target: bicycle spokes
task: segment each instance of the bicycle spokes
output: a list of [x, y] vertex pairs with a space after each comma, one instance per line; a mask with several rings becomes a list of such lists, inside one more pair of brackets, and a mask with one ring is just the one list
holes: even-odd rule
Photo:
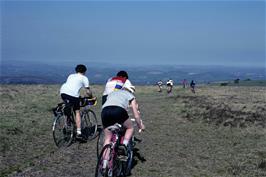
[[87, 139], [90, 140], [94, 139], [96, 137], [97, 131], [97, 121], [95, 113], [91, 110], [87, 110], [87, 111], [83, 113], [82, 118], [82, 132]]
[[65, 116], [61, 115], [55, 119], [53, 126], [53, 135], [54, 141], [57, 147], [65, 147], [70, 145], [72, 141], [73, 137], [73, 131], [74, 127], [72, 123], [68, 124], [67, 122], [67, 118]]

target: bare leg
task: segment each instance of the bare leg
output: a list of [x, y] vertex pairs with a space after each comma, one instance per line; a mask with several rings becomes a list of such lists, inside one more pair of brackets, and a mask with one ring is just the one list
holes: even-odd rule
[[76, 121], [75, 119], [76, 122], [77, 130], [81, 130], [81, 118], [80, 111], [78, 110], [75, 111], [76, 115]]
[[134, 128], [131, 120], [130, 119], [129, 117], [124, 123], [123, 125], [127, 128], [124, 139], [129, 141], [131, 138], [133, 134], [134, 130]]
[[[112, 136], [112, 132], [110, 131], [106, 128], [104, 130], [105, 139], [104, 142], [104, 146], [108, 144], [110, 144]], [[105, 168], [107, 164], [108, 158], [110, 153], [111, 152], [108, 151], [104, 152], [103, 158], [104, 160], [104, 166], [103, 164], [104, 168]]]
[[104, 141], [104, 145], [109, 144], [110, 144], [112, 136], [112, 132], [110, 131], [106, 128], [104, 130], [105, 139]]

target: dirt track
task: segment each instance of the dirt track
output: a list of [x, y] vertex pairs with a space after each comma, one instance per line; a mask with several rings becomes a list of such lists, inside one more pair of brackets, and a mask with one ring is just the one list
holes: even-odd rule
[[[144, 122], [148, 128], [143, 134], [136, 136], [144, 140], [137, 145], [139, 157], [135, 157], [136, 163], [132, 171], [132, 177], [178, 176], [182, 177], [189, 176], [266, 176], [266, 149], [265, 112], [266, 102], [264, 98], [265, 88], [249, 87], [234, 88], [206, 87], [199, 88], [194, 96], [189, 90], [184, 90], [180, 88], [175, 89], [172, 96], [168, 96], [164, 93], [157, 93], [156, 88], [148, 87], [138, 87], [137, 97], [140, 104]], [[86, 177], [94, 176], [94, 171], [96, 164], [96, 140], [82, 144], [76, 143], [65, 149], [58, 149], [54, 146], [51, 134], [51, 114], [49, 110], [59, 100], [56, 98], [58, 86], [22, 86], [10, 87], [6, 86], [1, 88], [1, 102], [5, 101], [10, 104], [1, 105], [1, 118], [3, 115], [5, 121], [1, 122], [1, 135], [4, 140], [1, 146], [1, 175], [16, 177], [28, 176], [39, 177]], [[96, 86], [96, 94], [100, 99], [101, 87]], [[95, 109], [99, 119], [100, 104]], [[12, 123], [10, 118], [15, 119], [16, 123]]]

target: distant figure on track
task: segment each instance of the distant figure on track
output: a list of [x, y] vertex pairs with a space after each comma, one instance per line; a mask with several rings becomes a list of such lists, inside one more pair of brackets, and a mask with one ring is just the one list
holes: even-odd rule
[[185, 78], [182, 82], [183, 88], [186, 88], [188, 84], [186, 79]]
[[87, 77], [85, 75], [87, 69], [85, 65], [81, 64], [77, 65], [75, 69], [76, 73], [72, 74], [69, 75], [65, 83], [61, 86], [60, 90], [60, 94], [63, 101], [72, 105], [75, 112], [76, 117], [77, 133], [76, 137], [78, 140], [82, 140], [86, 139], [82, 136], [81, 131], [81, 123], [80, 106], [80, 102], [79, 98], [80, 94], [80, 90], [81, 88], [85, 88], [86, 92], [86, 96], [91, 97], [92, 97], [92, 93], [89, 86], [89, 81]]
[[103, 93], [102, 100], [102, 105], [104, 104], [107, 98], [107, 97], [111, 92], [116, 91], [121, 89], [125, 86], [127, 85], [130, 86], [132, 85], [129, 79], [128, 78], [128, 73], [125, 71], [119, 71], [115, 77], [112, 77], [108, 79], [106, 85], [105, 84], [105, 89]]
[[161, 80], [157, 82], [158, 88], [158, 92], [162, 92], [162, 88], [163, 84], [162, 80]]
[[193, 79], [190, 84], [190, 86], [192, 93], [195, 93], [195, 83]]
[[167, 92], [169, 95], [172, 91], [172, 88], [174, 83], [172, 79], [169, 79], [166, 84], [167, 86]]

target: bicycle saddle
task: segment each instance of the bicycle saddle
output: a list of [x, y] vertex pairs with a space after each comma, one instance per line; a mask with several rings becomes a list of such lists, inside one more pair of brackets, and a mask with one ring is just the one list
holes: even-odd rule
[[112, 132], [114, 132], [119, 131], [122, 127], [122, 125], [121, 125], [117, 123], [113, 125], [112, 125], [106, 128]]

